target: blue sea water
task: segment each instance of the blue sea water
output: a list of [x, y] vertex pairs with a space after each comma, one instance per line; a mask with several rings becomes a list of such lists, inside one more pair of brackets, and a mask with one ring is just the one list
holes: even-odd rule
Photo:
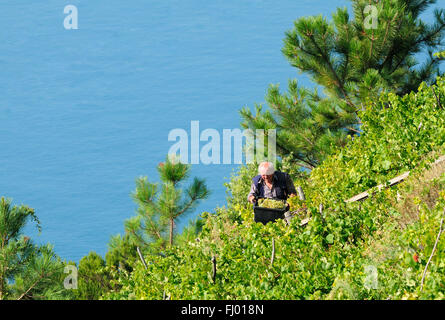
[[[253, 1], [217, 0], [160, 1], [144, 0], [123, 1], [77, 0], [3, 0], [0, 5], [0, 195], [12, 198], [14, 204], [26, 204], [35, 209], [43, 227], [40, 236], [31, 225], [24, 230], [39, 243], [52, 243], [61, 258], [77, 261], [91, 250], [104, 255], [111, 235], [122, 233], [124, 220], [134, 215], [135, 206], [130, 196], [137, 176], [148, 176], [150, 181], [158, 181], [156, 165], [164, 159], [173, 142], [167, 140], [169, 131], [178, 127], [190, 132], [190, 122], [197, 119], [201, 129], [212, 128], [218, 130], [239, 128], [240, 119], [238, 111], [241, 107], [263, 101], [266, 89], [270, 83], [281, 83], [284, 90], [289, 78], [298, 77], [305, 86], [311, 83], [288, 64], [281, 52], [285, 31], [292, 28], [294, 20], [300, 16], [322, 14], [329, 18], [337, 6], [349, 6], [349, 1], [307, 0]], [[187, 219], [224, 204], [226, 195], [223, 184], [236, 165], [200, 165], [192, 165], [192, 176], [204, 177], [213, 194], [195, 212], [179, 223], [178, 229], [187, 223]], [[66, 30], [62, 24], [66, 16], [63, 11], [66, 4], [78, 7], [79, 30]]]

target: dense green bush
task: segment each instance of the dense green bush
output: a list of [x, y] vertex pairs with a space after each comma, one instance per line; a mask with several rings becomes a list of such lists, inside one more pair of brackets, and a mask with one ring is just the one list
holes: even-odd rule
[[[102, 297], [106, 299], [161, 299], [168, 296], [172, 299], [425, 299], [442, 299], [445, 280], [444, 240], [439, 242], [425, 276], [423, 291], [421, 287], [423, 272], [434, 245], [445, 206], [445, 173], [436, 171], [434, 179], [428, 179], [423, 175], [430, 168], [429, 163], [445, 151], [445, 81], [440, 77], [437, 86], [428, 87], [422, 84], [418, 91], [402, 97], [386, 93], [377, 101], [369, 101], [367, 110], [360, 113], [363, 134], [348, 142], [346, 147], [312, 171], [308, 179], [300, 178], [294, 182], [305, 190], [307, 200], [305, 204], [312, 219], [306, 226], [301, 226], [299, 218], [294, 218], [288, 226], [283, 220], [265, 225], [254, 223], [252, 217], [252, 205], [247, 203], [246, 198], [251, 177], [256, 174], [253, 166], [242, 167], [227, 185], [231, 194], [227, 207], [219, 208], [213, 213], [202, 213], [202, 229], [197, 238], [188, 237], [181, 245], [166, 249], [162, 255], [146, 255], [147, 269], [138, 260], [131, 274], [123, 272], [117, 282], [121, 288]], [[411, 170], [410, 178], [403, 184], [377, 192], [364, 202], [344, 203], [345, 199], [364, 191], [386, 181], [407, 170]], [[213, 281], [213, 256], [216, 262], [216, 275]], [[319, 203], [324, 205], [323, 214], [319, 213]], [[405, 200], [397, 201], [397, 195]]]
[[76, 296], [76, 299], [83, 300], [94, 300], [99, 299], [101, 295], [111, 289], [110, 285], [111, 275], [110, 268], [106, 268], [105, 260], [99, 255], [93, 251], [79, 261], [78, 272], [78, 288], [74, 292]]
[[445, 79], [439, 77], [437, 86], [426, 87], [423, 83], [418, 91], [399, 97], [391, 93], [383, 94], [378, 101], [369, 101], [366, 110], [359, 113], [362, 121], [362, 136], [350, 141], [347, 146], [335, 155], [327, 159], [322, 166], [313, 170], [310, 177], [312, 184], [324, 201], [350, 197], [369, 188], [385, 182], [403, 172], [417, 167], [421, 171], [428, 160], [424, 156], [432, 151], [441, 148], [445, 141]]

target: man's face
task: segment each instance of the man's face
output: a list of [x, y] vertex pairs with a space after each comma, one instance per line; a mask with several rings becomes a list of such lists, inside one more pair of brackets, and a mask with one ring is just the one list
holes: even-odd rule
[[273, 174], [269, 175], [264, 175], [266, 174], [262, 175], [261, 174], [262, 179], [268, 182], [269, 183], [271, 183], [273, 180]]

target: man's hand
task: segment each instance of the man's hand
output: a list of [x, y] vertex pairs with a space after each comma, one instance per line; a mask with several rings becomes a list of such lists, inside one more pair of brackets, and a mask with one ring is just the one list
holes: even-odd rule
[[254, 204], [255, 197], [256, 196], [252, 195], [248, 197], [250, 198], [248, 199], [250, 203]]

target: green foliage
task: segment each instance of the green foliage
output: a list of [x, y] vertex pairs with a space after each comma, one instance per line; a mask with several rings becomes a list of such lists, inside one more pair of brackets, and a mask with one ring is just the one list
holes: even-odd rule
[[438, 150], [443, 146], [445, 139], [445, 83], [444, 78], [439, 78], [436, 86], [427, 87], [423, 84], [419, 87], [419, 91], [400, 97], [392, 93], [384, 94], [377, 100], [369, 103], [368, 108], [360, 113], [363, 123], [363, 135], [354, 139], [350, 139], [347, 146], [335, 155], [326, 160], [324, 164], [311, 172], [311, 187], [316, 189], [323, 201], [332, 201], [341, 197], [346, 198], [385, 182], [403, 172], [416, 168], [420, 170], [426, 166], [430, 160], [424, 156], [434, 150]]
[[170, 182], [175, 185], [184, 180], [188, 178], [190, 171], [190, 166], [186, 164], [181, 163], [177, 158], [168, 157], [166, 163], [160, 163], [157, 168], [161, 179], [164, 182]]
[[[430, 163], [445, 152], [445, 79], [440, 77], [439, 64], [445, 57], [445, 51], [432, 54], [433, 50], [441, 48], [445, 29], [445, 10], [435, 10], [435, 23], [429, 25], [420, 20], [420, 14], [437, 1], [384, 0], [380, 1], [352, 0], [353, 19], [346, 9], [337, 9], [330, 21], [321, 16], [299, 18], [286, 34], [282, 51], [292, 66], [307, 74], [323, 92], [300, 87], [296, 80], [289, 80], [287, 93], [281, 93], [278, 85], [270, 85], [266, 96], [267, 110], [256, 104], [254, 113], [246, 107], [241, 110], [244, 129], [277, 129], [277, 150], [280, 157], [279, 169], [289, 173], [296, 183], [304, 188], [307, 200], [301, 201], [296, 196], [287, 200], [291, 210], [300, 214], [287, 225], [283, 219], [266, 225], [254, 223], [252, 204], [246, 202], [252, 179], [257, 173], [257, 164], [242, 165], [226, 184], [228, 194], [227, 207], [216, 208], [214, 213], [204, 212], [198, 219], [191, 221], [181, 234], [173, 233], [176, 221], [193, 210], [199, 202], [210, 195], [204, 181], [195, 177], [187, 188], [181, 184], [189, 177], [191, 167], [171, 157], [157, 166], [161, 183], [151, 183], [146, 176], [137, 179], [133, 198], [138, 206], [137, 215], [125, 221], [125, 234], [112, 237], [105, 260], [93, 251], [79, 261], [77, 290], [65, 290], [64, 285], [66, 262], [56, 255], [51, 244], [38, 246], [23, 234], [23, 229], [30, 220], [40, 229], [40, 223], [33, 209], [26, 206], [11, 206], [11, 200], [0, 199], [0, 299], [164, 299], [345, 299], [445, 299], [445, 243], [441, 229], [445, 216], [445, 167], [432, 167]], [[376, 186], [408, 170], [411, 174], [405, 184], [378, 191]], [[360, 203], [344, 203], [345, 199], [369, 189], [370, 198]], [[282, 208], [283, 202], [264, 199], [258, 205], [271, 208]], [[376, 7], [376, 25], [369, 28], [369, 3]], [[428, 60], [419, 67], [415, 55], [428, 53]], [[301, 219], [308, 216], [312, 219], [304, 226], [300, 225]], [[213, 274], [214, 260], [217, 272]]]
[[[388, 0], [371, 3], [367, 0], [352, 0], [353, 20], [345, 8], [338, 8], [329, 23], [323, 16], [303, 17], [295, 21], [293, 30], [287, 32], [283, 52], [291, 64], [301, 71], [308, 73], [315, 82], [323, 87], [328, 95], [336, 98], [357, 110], [364, 97], [370, 98], [377, 97], [384, 85], [390, 88], [398, 94], [405, 94], [417, 89], [422, 81], [433, 81], [438, 69], [438, 61], [430, 55], [430, 59], [420, 68], [414, 68], [419, 63], [413, 58], [415, 54], [440, 47], [445, 26], [445, 10], [435, 10], [435, 22], [429, 25], [420, 20], [420, 14], [437, 1], [422, 1]], [[376, 25], [369, 24], [372, 13], [365, 10], [370, 3], [376, 8]], [[361, 86], [362, 79], [367, 79], [367, 85]]]
[[40, 232], [40, 222], [35, 214], [34, 210], [24, 205], [18, 206], [11, 206], [11, 200], [2, 197], [0, 201], [0, 299], [67, 299], [73, 296], [69, 290], [64, 289], [63, 284], [65, 263], [54, 253], [52, 246], [48, 245], [38, 246], [32, 243], [31, 239], [22, 234], [24, 228], [29, 221], [35, 222], [38, 229]]
[[95, 279], [90, 283], [86, 282], [79, 291], [79, 297], [83, 299], [96, 299], [100, 296], [105, 296], [111, 299], [119, 292], [124, 292], [130, 284], [125, 280], [128, 275], [132, 274], [134, 267], [142, 263], [138, 254], [138, 249], [145, 254], [153, 255], [157, 257], [164, 256], [164, 252], [175, 243], [180, 246], [184, 245], [197, 237], [201, 230], [203, 223], [201, 219], [192, 220], [180, 235], [174, 233], [174, 227], [177, 220], [193, 210], [200, 201], [206, 199], [210, 193], [204, 181], [195, 177], [187, 188], [181, 185], [190, 175], [190, 165], [182, 164], [176, 157], [167, 157], [165, 162], [159, 164], [157, 168], [161, 179], [161, 184], [149, 182], [147, 176], [136, 179], [136, 189], [131, 195], [138, 206], [137, 215], [125, 221], [125, 234], [112, 237], [109, 243], [109, 249], [106, 255], [106, 264], [95, 255], [85, 257], [81, 265], [85, 265], [85, 274], [89, 277]]
[[295, 211], [301, 209], [307, 209], [307, 206], [306, 201], [300, 200], [298, 197], [294, 196], [287, 199], [287, 203], [289, 204], [289, 211]]
[[126, 270], [131, 271], [135, 261], [138, 259], [137, 256], [136, 246], [130, 238], [128, 234], [122, 236], [118, 234], [119, 235], [112, 236], [108, 244], [108, 250], [105, 256], [106, 264], [107, 266], [115, 268], [115, 269], [120, 268]]
[[101, 256], [94, 252], [91, 252], [80, 260], [78, 268], [78, 288], [75, 292], [77, 300], [98, 300], [102, 295], [111, 290], [111, 277], [109, 269], [106, 267], [105, 260]]
[[263, 105], [255, 105], [255, 113], [245, 106], [240, 112], [243, 119], [242, 126], [247, 129], [262, 129], [266, 130], [276, 129], [276, 146], [277, 154], [282, 157], [287, 156], [293, 161], [292, 165], [308, 169], [312, 169], [320, 163], [320, 159], [324, 159], [328, 155], [344, 145], [346, 136], [355, 132], [356, 117], [343, 111], [332, 109], [332, 102], [325, 98], [321, 98], [316, 91], [312, 92], [304, 88], [299, 87], [296, 80], [289, 80], [288, 94], [282, 94], [277, 86], [271, 85], [266, 93], [266, 102], [270, 108], [263, 111]]
[[237, 171], [232, 172], [231, 176], [228, 182], [224, 183], [224, 185], [226, 188], [227, 197], [227, 201], [229, 206], [236, 205], [242, 205], [246, 203], [246, 199], [250, 189], [252, 181], [252, 178], [258, 174], [258, 164], [254, 163], [251, 164], [243, 165], [239, 167]]
[[442, 52], [438, 52], [434, 53], [434, 56], [439, 59], [445, 59], [445, 51], [440, 51]]
[[15, 299], [32, 300], [64, 300], [73, 299], [74, 295], [74, 291], [65, 289], [64, 284], [64, 280], [67, 275], [64, 270], [67, 263], [62, 261], [54, 252], [53, 246], [48, 244], [39, 247], [35, 247], [31, 257], [20, 273], [16, 274], [14, 278], [14, 283], [10, 285], [10, 294], [9, 298]]
[[[264, 225], [253, 222], [252, 206], [246, 200], [252, 176], [257, 174], [255, 166], [243, 166], [227, 185], [232, 198], [228, 202], [228, 207], [218, 208], [214, 213], [202, 213], [203, 226], [198, 236], [190, 236], [178, 246], [166, 248], [161, 255], [146, 252], [147, 269], [137, 260], [131, 274], [122, 272], [117, 282], [121, 289], [107, 293], [104, 299], [161, 299], [165, 296], [179, 299], [443, 299], [444, 271], [444, 241], [439, 242], [426, 274], [423, 290], [419, 288], [423, 273], [435, 242], [445, 205], [445, 174], [438, 172], [433, 180], [428, 180], [425, 174], [431, 167], [431, 161], [445, 151], [445, 79], [439, 78], [436, 86], [421, 85], [418, 91], [401, 97], [393, 93], [383, 94], [379, 99], [370, 102], [360, 114], [363, 124], [363, 134], [347, 141], [347, 145], [311, 172], [309, 179], [304, 180], [297, 174], [298, 185], [303, 187], [307, 198], [304, 203], [295, 197], [288, 200], [294, 209], [304, 208], [312, 219], [306, 226], [300, 226], [299, 219], [293, 219], [288, 227], [282, 219], [276, 223]], [[407, 170], [412, 171], [409, 180], [403, 184], [374, 193], [376, 184], [382, 183]], [[370, 188], [373, 196], [363, 202], [345, 203], [345, 199]], [[215, 283], [212, 279], [212, 257], [216, 258], [217, 269]], [[408, 201], [415, 193], [417, 198], [412, 206]], [[272, 238], [275, 244], [275, 255], [272, 263]], [[325, 206], [321, 215], [318, 208], [321, 203]], [[291, 165], [283, 160], [283, 167]], [[415, 207], [415, 214], [407, 214]], [[397, 201], [397, 193], [403, 200]]]
[[[190, 165], [183, 164], [174, 158], [167, 157], [166, 162], [158, 165], [158, 169], [162, 182], [162, 187], [161, 192], [158, 192], [158, 184], [149, 182], [147, 177], [142, 177], [136, 180], [136, 189], [133, 194], [133, 198], [138, 205], [137, 216], [129, 219], [125, 222], [125, 229], [132, 244], [146, 250], [156, 251], [165, 248], [166, 244], [173, 245], [175, 221], [182, 216], [192, 211], [200, 200], [206, 199], [210, 193], [206, 186], [204, 181], [195, 177], [190, 185], [184, 190], [178, 187], [181, 182], [188, 177], [190, 169]], [[185, 190], [185, 197], [182, 195]]]
[[181, 233], [176, 235], [175, 238], [175, 242], [179, 247], [184, 246], [189, 242], [195, 240], [199, 235], [205, 222], [202, 218], [198, 217], [198, 218], [190, 220], [188, 225], [183, 228]]
[[[338, 8], [330, 21], [321, 16], [301, 17], [295, 21], [293, 29], [286, 32], [282, 51], [292, 66], [308, 76], [324, 93], [319, 95], [318, 89], [311, 90], [298, 86], [296, 80], [289, 80], [287, 93], [281, 93], [277, 85], [271, 85], [267, 91], [265, 100], [269, 108], [265, 110], [262, 105], [255, 105], [254, 113], [245, 106], [240, 112], [243, 120], [242, 127], [253, 129], [277, 129], [277, 153], [282, 157], [289, 157], [295, 167], [313, 169], [329, 156], [347, 144], [348, 137], [360, 135], [363, 120], [359, 114], [370, 101], [376, 101], [383, 92], [391, 92], [399, 97], [417, 89], [422, 82], [429, 84], [434, 83], [436, 75], [440, 73], [439, 64], [443, 58], [441, 52], [434, 56], [431, 51], [442, 48], [445, 29], [445, 9], [435, 10], [435, 21], [430, 25], [420, 19], [420, 14], [437, 1], [428, 1], [384, 0], [376, 2], [365, 0], [352, 0], [353, 16], [344, 8]], [[415, 57], [422, 54], [429, 56], [423, 65], [419, 65]], [[376, 25], [372, 25], [370, 19], [374, 12]], [[375, 9], [370, 12], [365, 10], [371, 3]]]

